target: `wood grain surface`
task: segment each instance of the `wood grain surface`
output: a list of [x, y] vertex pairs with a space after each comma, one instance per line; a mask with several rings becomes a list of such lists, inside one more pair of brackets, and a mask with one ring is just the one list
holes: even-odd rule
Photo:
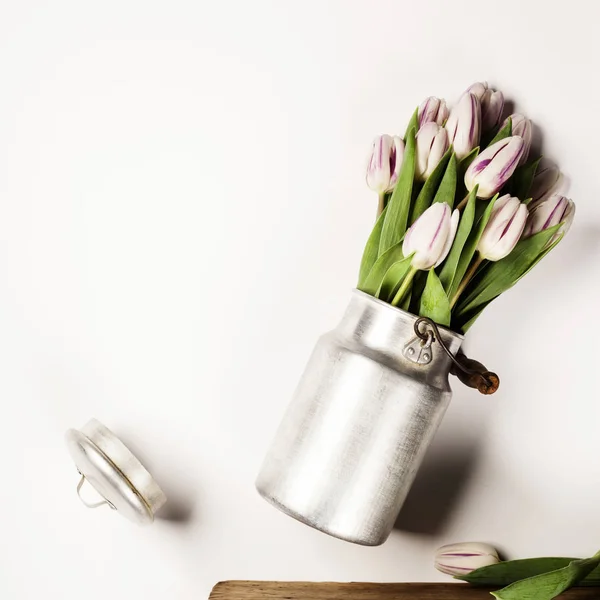
[[[473, 587], [467, 584], [453, 583], [321, 583], [303, 582], [234, 581], [226, 581], [216, 584], [210, 595], [209, 600], [493, 600], [489, 589]], [[562, 600], [600, 600], [600, 588], [577, 588], [564, 593], [558, 597]]]

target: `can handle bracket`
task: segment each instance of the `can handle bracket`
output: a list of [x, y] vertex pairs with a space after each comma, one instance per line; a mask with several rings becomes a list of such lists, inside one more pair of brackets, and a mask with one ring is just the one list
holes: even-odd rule
[[[442, 339], [437, 325], [434, 321], [426, 317], [419, 317], [415, 322], [414, 327], [415, 333], [422, 343], [431, 345], [430, 340], [438, 342], [452, 362], [451, 373], [455, 375], [461, 382], [469, 387], [476, 389], [482, 394], [486, 395], [490, 395], [496, 392], [500, 384], [499, 376], [495, 373], [490, 371], [481, 363], [469, 358], [460, 350], [456, 356], [450, 351]], [[409, 343], [405, 352], [412, 346]]]

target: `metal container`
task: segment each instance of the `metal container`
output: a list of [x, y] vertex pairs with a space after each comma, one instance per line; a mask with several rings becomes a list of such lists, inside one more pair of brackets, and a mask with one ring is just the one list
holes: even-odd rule
[[[319, 339], [257, 478], [256, 488], [265, 499], [283, 512], [308, 525], [343, 540], [370, 546], [382, 544], [390, 534], [418, 468], [451, 399], [448, 377], [452, 361], [437, 343], [432, 344], [433, 335], [425, 342], [414, 333], [417, 317], [356, 290], [339, 326]], [[462, 336], [440, 327], [439, 334], [450, 351], [456, 355], [463, 340]]]

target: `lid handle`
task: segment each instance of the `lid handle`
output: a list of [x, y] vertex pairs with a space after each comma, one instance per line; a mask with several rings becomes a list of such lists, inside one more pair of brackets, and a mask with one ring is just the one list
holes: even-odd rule
[[97, 508], [104, 505], [108, 505], [111, 509], [115, 510], [115, 507], [108, 500], [104, 499], [102, 501], [94, 503], [90, 503], [83, 498], [81, 494], [81, 489], [83, 485], [86, 481], [85, 475], [81, 474], [81, 478], [77, 486], [76, 490], [79, 497], [82, 503], [88, 508]]

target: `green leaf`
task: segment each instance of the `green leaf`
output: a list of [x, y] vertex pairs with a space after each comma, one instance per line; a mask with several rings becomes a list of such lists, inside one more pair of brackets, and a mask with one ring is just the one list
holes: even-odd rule
[[361, 262], [359, 273], [359, 278], [357, 287], [359, 288], [363, 285], [379, 255], [379, 244], [387, 207], [386, 207], [377, 220], [366, 243]]
[[452, 152], [447, 166], [444, 175], [433, 200], [433, 203], [445, 203], [449, 204], [450, 208], [453, 208], [455, 199], [457, 180], [457, 162], [456, 155]]
[[540, 253], [544, 252], [549, 242], [560, 228], [561, 223], [517, 243], [513, 251], [505, 258], [490, 264], [486, 270], [473, 283], [472, 287], [461, 301], [456, 311], [456, 315], [460, 316], [472, 311], [480, 305], [492, 300], [516, 284], [534, 265], [538, 261]]
[[402, 251], [402, 242], [399, 242], [378, 258], [372, 268], [364, 283], [358, 286], [359, 290], [371, 295], [376, 296], [385, 275], [391, 266], [404, 258]]
[[489, 203], [476, 225], [473, 226], [465, 243], [459, 259], [448, 295], [451, 300], [454, 297], [471, 263], [476, 251], [479, 241], [492, 212], [492, 210], [498, 195], [496, 194]]
[[388, 204], [381, 234], [379, 250], [379, 257], [400, 241], [406, 232], [411, 203], [411, 198], [415, 167], [415, 130], [413, 127], [407, 136], [405, 151], [401, 169], [398, 180]]
[[419, 315], [423, 317], [428, 317], [440, 325], [450, 326], [451, 312], [449, 301], [445, 291], [433, 267], [429, 272], [426, 284], [421, 297]]
[[452, 284], [463, 248], [467, 240], [473, 225], [475, 215], [477, 185], [469, 195], [467, 204], [461, 215], [457, 232], [450, 251], [442, 266], [439, 276], [441, 282], [444, 288], [447, 292], [451, 289]]
[[[476, 586], [507, 586], [517, 581], [566, 567], [573, 561], [578, 559], [559, 557], [542, 557], [501, 562], [477, 569], [466, 575], [459, 575], [454, 577]], [[586, 578], [578, 583], [582, 586], [600, 586], [600, 567], [596, 567]]]
[[558, 245], [565, 235], [561, 233], [557, 240], [553, 242], [541, 252], [527, 269], [519, 278], [516, 283], [531, 271], [542, 259]]
[[388, 302], [393, 298], [399, 287], [402, 281], [410, 269], [410, 265], [413, 255], [411, 255], [392, 264], [386, 271], [380, 286], [377, 292], [377, 297]]
[[512, 136], [512, 120], [509, 116], [505, 125], [498, 131], [494, 137], [487, 146], [490, 146], [499, 141], [508, 137]]
[[448, 163], [452, 154], [449, 149], [441, 159], [435, 169], [427, 179], [424, 185], [418, 195], [413, 207], [410, 222], [414, 223], [418, 218], [432, 203], [435, 195], [439, 187], [445, 172]]
[[524, 199], [528, 197], [531, 186], [538, 166], [541, 159], [541, 156], [539, 158], [531, 162], [517, 168], [514, 173], [509, 182], [510, 194], [520, 199]]
[[412, 129], [416, 130], [415, 131], [415, 135], [419, 128], [418, 117], [418, 106], [413, 113], [405, 131], [404, 139], [405, 143]]
[[591, 558], [574, 560], [566, 567], [524, 579], [511, 584], [497, 592], [490, 592], [499, 600], [552, 600], [587, 576], [600, 565], [600, 552]]
[[417, 269], [411, 266], [407, 274], [402, 281], [395, 295], [391, 301], [392, 306], [404, 306], [403, 301], [406, 295], [411, 288], [413, 279], [418, 271]]

